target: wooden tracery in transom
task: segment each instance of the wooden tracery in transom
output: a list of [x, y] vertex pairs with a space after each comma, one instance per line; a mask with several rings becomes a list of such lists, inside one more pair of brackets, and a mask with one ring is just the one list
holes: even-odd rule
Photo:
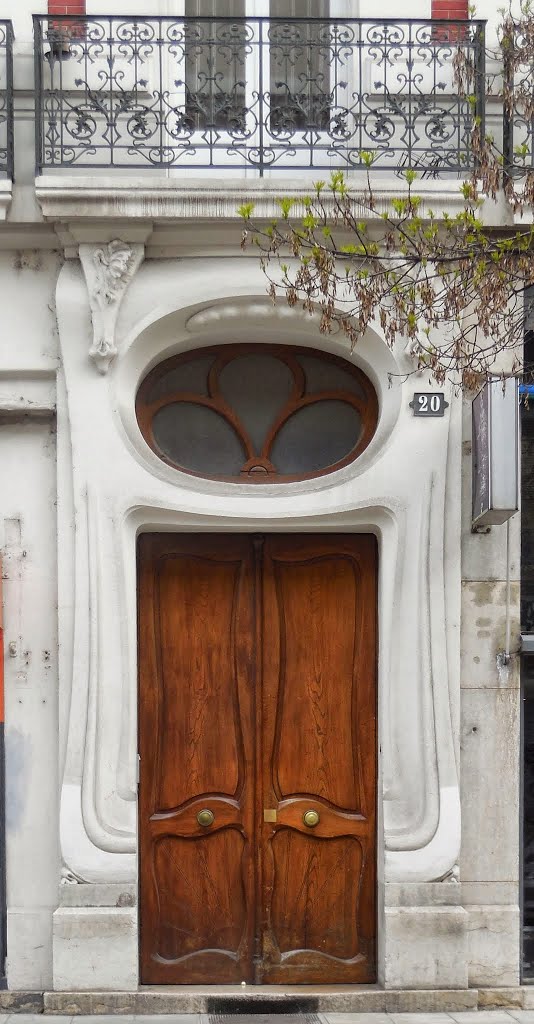
[[[374, 387], [361, 370], [338, 356], [303, 347], [260, 344], [226, 344], [189, 351], [162, 362], [149, 373], [139, 388], [136, 404], [137, 419], [147, 444], [164, 462], [184, 472], [213, 479], [259, 483], [298, 481], [332, 472], [354, 461], [367, 448], [376, 428], [379, 407]], [[276, 377], [275, 364], [285, 368], [285, 392], [268, 386]], [[231, 375], [234, 398], [229, 398], [226, 381]], [[232, 458], [223, 450], [225, 437], [233, 452]], [[190, 385], [191, 372], [197, 383]]]

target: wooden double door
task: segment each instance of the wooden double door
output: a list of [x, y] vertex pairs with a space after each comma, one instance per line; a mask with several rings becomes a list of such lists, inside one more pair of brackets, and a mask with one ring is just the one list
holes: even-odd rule
[[139, 541], [140, 783], [139, 799], [141, 983], [344, 983], [375, 980], [376, 882], [376, 541], [371, 535], [147, 535]]

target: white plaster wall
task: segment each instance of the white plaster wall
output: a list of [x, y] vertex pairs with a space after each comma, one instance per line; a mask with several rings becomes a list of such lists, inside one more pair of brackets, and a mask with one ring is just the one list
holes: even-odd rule
[[9, 988], [43, 989], [51, 983], [51, 916], [56, 906], [59, 871], [58, 833], [57, 708], [57, 676], [55, 470], [55, 429], [48, 423], [0, 424], [0, 473], [1, 489], [0, 516], [3, 527], [4, 618], [6, 651], [6, 782], [8, 941], [7, 971]]
[[50, 370], [55, 371], [58, 356], [57, 327], [55, 313], [55, 285], [61, 261], [58, 253], [20, 247], [0, 252], [0, 373], [24, 371], [28, 376]]
[[[51, 938], [52, 913], [56, 906], [59, 871], [57, 738], [58, 733], [56, 497], [55, 430], [52, 413], [57, 346], [54, 304], [54, 289], [58, 268], [57, 254], [22, 250], [0, 253], [0, 543], [3, 565], [5, 647], [7, 818], [8, 979], [11, 988], [41, 989], [50, 984], [52, 975]], [[4, 410], [13, 405], [19, 406], [16, 420]]]

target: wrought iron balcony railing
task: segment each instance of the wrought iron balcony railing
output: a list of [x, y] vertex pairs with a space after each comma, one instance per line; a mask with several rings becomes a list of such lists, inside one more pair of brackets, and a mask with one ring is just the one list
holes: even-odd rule
[[508, 175], [519, 177], [527, 171], [534, 169], [534, 134], [533, 93], [534, 67], [528, 53], [528, 40], [518, 28], [514, 41], [514, 60], [511, 61], [509, 52], [505, 50], [503, 54], [503, 138], [504, 162]]
[[[463, 174], [472, 166], [471, 135], [474, 117], [484, 120], [484, 21], [444, 22], [415, 20], [138, 17], [35, 17], [37, 172], [57, 168], [171, 168], [177, 171], [220, 168], [258, 171], [309, 169], [361, 169], [363, 151], [375, 153], [374, 168], [395, 171], [412, 166], [429, 175]], [[459, 96], [455, 74], [459, 57], [473, 69], [472, 98]]]
[[12, 179], [14, 175], [13, 158], [13, 34], [11, 21], [5, 20], [0, 20], [0, 174]]

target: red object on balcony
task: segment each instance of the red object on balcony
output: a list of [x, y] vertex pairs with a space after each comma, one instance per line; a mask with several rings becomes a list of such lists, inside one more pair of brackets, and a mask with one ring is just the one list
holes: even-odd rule
[[[458, 22], [469, 18], [469, 0], [432, 0], [431, 11], [431, 18]], [[461, 41], [468, 30], [458, 26], [442, 27], [434, 27], [433, 36], [434, 41], [449, 43]]]
[[[49, 20], [48, 27], [50, 33], [56, 37], [56, 48], [58, 52], [68, 53], [70, 48], [70, 41], [84, 39], [86, 32], [86, 21], [64, 22], [54, 19]], [[55, 16], [83, 16], [86, 12], [86, 0], [48, 0], [48, 14]]]
[[86, 5], [85, 0], [49, 0], [48, 5], [48, 13], [52, 15], [82, 15], [86, 13]]
[[468, 8], [469, 4], [469, 0], [432, 0], [431, 11], [431, 17], [434, 19], [459, 20], [467, 20], [469, 16]]

